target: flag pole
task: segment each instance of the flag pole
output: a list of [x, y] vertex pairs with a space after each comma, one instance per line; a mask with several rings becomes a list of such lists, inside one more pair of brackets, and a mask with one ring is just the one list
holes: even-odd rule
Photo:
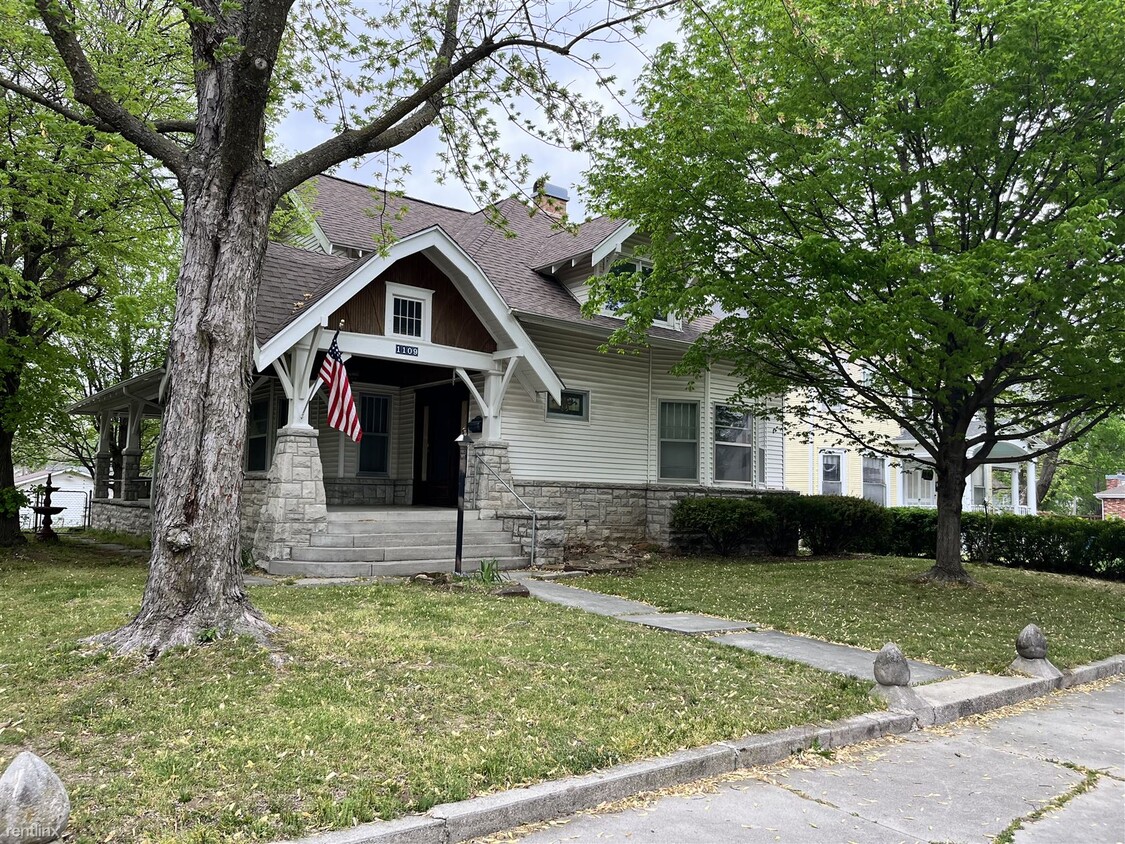
[[458, 444], [460, 452], [458, 482], [458, 497], [454, 568], [455, 574], [459, 575], [463, 573], [462, 559], [463, 553], [464, 525], [465, 496], [469, 437], [467, 429], [462, 429], [462, 434], [454, 441]]

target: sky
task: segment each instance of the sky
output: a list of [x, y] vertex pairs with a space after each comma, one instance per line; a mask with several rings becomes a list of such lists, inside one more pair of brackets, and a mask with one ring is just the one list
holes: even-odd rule
[[[581, 222], [588, 215], [582, 195], [583, 173], [589, 166], [588, 154], [560, 149], [533, 138], [504, 121], [501, 125], [504, 148], [515, 156], [526, 153], [532, 160], [532, 179], [547, 173], [551, 183], [565, 188], [569, 191], [568, 215], [572, 221]], [[404, 178], [404, 193], [415, 198], [467, 210], [476, 210], [476, 206], [467, 191], [455, 180], [449, 179], [443, 184], [438, 183], [434, 174], [439, 165], [438, 155], [441, 150], [436, 128], [430, 127], [398, 149], [412, 169]], [[618, 86], [626, 89], [625, 106], [631, 103], [635, 80], [647, 64], [647, 57], [661, 44], [676, 38], [676, 24], [672, 18], [652, 19], [645, 34], [634, 44], [623, 43], [591, 45], [602, 57], [598, 65], [617, 77]], [[277, 140], [287, 150], [298, 153], [329, 137], [333, 133], [329, 125], [319, 123], [308, 111], [289, 114], [278, 127]], [[555, 56], [552, 69], [556, 79], [565, 79], [569, 88], [578, 90], [602, 103], [607, 112], [631, 118], [627, 110], [596, 86], [593, 72]], [[366, 184], [372, 184], [383, 160], [370, 158], [346, 163], [334, 171], [338, 177]]]

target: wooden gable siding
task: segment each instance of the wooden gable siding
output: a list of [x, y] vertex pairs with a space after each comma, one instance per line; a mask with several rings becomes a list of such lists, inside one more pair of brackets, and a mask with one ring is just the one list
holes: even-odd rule
[[332, 330], [344, 319], [346, 331], [380, 335], [384, 334], [386, 287], [387, 282], [412, 286], [433, 291], [431, 343], [490, 353], [498, 350], [495, 341], [450, 280], [423, 255], [414, 255], [397, 262], [331, 315], [327, 323]]

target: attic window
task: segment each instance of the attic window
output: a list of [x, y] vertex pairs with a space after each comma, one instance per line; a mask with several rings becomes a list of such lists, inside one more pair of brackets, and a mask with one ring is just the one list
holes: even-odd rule
[[[641, 259], [618, 260], [610, 270], [611, 275], [630, 275], [639, 272], [644, 280], [653, 273], [651, 264]], [[668, 312], [654, 315], [653, 322], [654, 327], [660, 327], [681, 330], [681, 322], [676, 316]], [[602, 311], [603, 315], [620, 319], [618, 311], [623, 303], [611, 301], [605, 304]]]
[[430, 341], [432, 330], [432, 303], [433, 291], [389, 282], [386, 286], [385, 335], [407, 338], [426, 342]]

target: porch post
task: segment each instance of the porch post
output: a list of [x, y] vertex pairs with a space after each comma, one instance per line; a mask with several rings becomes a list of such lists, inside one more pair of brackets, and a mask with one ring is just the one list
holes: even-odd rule
[[1035, 461], [1033, 460], [1027, 464], [1027, 487], [1028, 511], [1030, 515], [1038, 515], [1037, 486], [1037, 469]]
[[1012, 513], [1018, 513], [1020, 504], [1020, 467], [1018, 463], [1013, 465], [1011, 472], [1011, 486], [1012, 508]]
[[140, 463], [142, 451], [141, 446], [141, 422], [143, 418], [143, 405], [139, 402], [130, 402], [128, 412], [126, 446], [122, 453], [123, 478], [121, 484], [123, 500], [134, 501], [140, 499]]
[[500, 407], [503, 399], [501, 392], [504, 379], [501, 373], [495, 372], [489, 372], [485, 374], [483, 399], [486, 406], [482, 408], [483, 420], [481, 442], [493, 442], [502, 440], [502, 423]]
[[94, 477], [94, 498], [109, 498], [109, 489], [111, 460], [110, 445], [112, 436], [113, 418], [109, 411], [102, 411], [98, 416], [99, 433], [98, 448], [95, 456]]
[[268, 475], [264, 503], [260, 511], [253, 543], [253, 559], [264, 567], [270, 562], [290, 559], [292, 547], [309, 547], [313, 535], [325, 533], [327, 526], [326, 500], [317, 431], [307, 426], [289, 425], [278, 430], [272, 463]]
[[984, 503], [987, 508], [992, 509], [993, 505], [993, 474], [991, 464], [987, 464], [983, 467], [984, 475], [985, 494]]
[[896, 482], [897, 492], [897, 506], [902, 507], [906, 506], [905, 493], [905, 476], [903, 468], [903, 460], [899, 460], [895, 467], [897, 484]]

